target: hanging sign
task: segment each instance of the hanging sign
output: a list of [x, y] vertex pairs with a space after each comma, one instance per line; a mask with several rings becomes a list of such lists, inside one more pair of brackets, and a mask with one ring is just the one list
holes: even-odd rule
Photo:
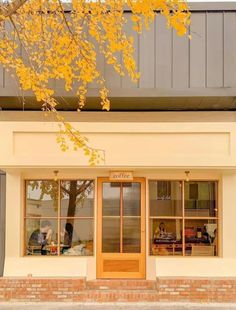
[[133, 181], [133, 172], [129, 171], [110, 171], [110, 173], [109, 180], [112, 181]]

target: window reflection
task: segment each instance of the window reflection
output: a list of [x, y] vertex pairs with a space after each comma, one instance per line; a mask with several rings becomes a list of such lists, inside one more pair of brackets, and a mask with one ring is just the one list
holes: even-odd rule
[[150, 216], [182, 216], [182, 181], [149, 181], [149, 196], [150, 212]]
[[189, 182], [185, 182], [185, 216], [204, 217], [213, 217], [217, 216], [216, 192], [217, 183], [213, 181], [191, 181]]
[[[26, 255], [93, 255], [93, 233], [94, 195], [94, 181], [90, 180], [73, 180], [57, 182], [49, 180], [26, 181], [26, 206], [25, 227], [26, 245], [25, 247]], [[58, 211], [58, 200], [60, 197], [60, 203]], [[59, 198], [59, 183], [61, 187]]]
[[64, 217], [81, 217], [79, 216], [91, 217], [93, 216], [94, 192], [94, 182], [91, 180], [71, 180], [67, 181], [60, 181], [61, 191], [61, 216]]
[[50, 180], [43, 180], [39, 181], [35, 180], [36, 181], [26, 181], [26, 217], [53, 217], [57, 216], [58, 206], [58, 183], [54, 181]]

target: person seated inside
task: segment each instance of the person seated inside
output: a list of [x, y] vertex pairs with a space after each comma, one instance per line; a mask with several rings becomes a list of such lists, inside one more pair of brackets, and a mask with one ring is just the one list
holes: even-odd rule
[[163, 222], [162, 222], [158, 225], [160, 226], [156, 228], [154, 235], [154, 239], [161, 239], [165, 237], [166, 233], [165, 223]]
[[66, 224], [62, 231], [61, 232], [61, 242], [63, 245], [62, 249], [62, 253], [63, 253], [67, 250], [72, 247], [73, 233], [73, 225], [70, 223], [66, 223]]
[[32, 234], [30, 236], [28, 243], [29, 248], [31, 248], [31, 246], [36, 246], [40, 245], [38, 243], [38, 236], [40, 232], [40, 229], [35, 229], [37, 230], [34, 230]]
[[40, 231], [40, 232], [38, 235], [38, 244], [42, 245], [41, 246], [41, 255], [47, 255], [47, 251], [46, 246], [50, 244], [51, 242], [53, 232], [52, 230], [50, 221], [46, 220], [42, 221]]
[[214, 255], [217, 256], [217, 252], [218, 242], [217, 231], [217, 227], [214, 231], [214, 236], [212, 242], [212, 243], [214, 247]]
[[207, 231], [207, 227], [204, 225], [202, 234], [203, 242], [209, 244], [211, 243], [211, 238], [208, 232]]
[[[30, 236], [28, 243], [29, 248], [29, 254], [32, 254], [39, 253], [42, 255], [47, 255], [47, 253], [46, 248], [45, 250], [46, 245], [51, 243], [52, 234], [51, 223], [47, 220], [45, 220], [41, 222], [41, 224], [40, 228], [37, 229], [33, 231], [33, 232]], [[31, 251], [31, 247], [36, 247], [36, 251], [35, 249], [32, 253]]]

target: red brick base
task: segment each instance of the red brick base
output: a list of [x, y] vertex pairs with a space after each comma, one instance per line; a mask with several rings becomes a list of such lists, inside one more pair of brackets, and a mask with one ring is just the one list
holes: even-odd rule
[[157, 288], [158, 296], [160, 301], [175, 301], [198, 302], [236, 302], [236, 278], [176, 278], [158, 278], [157, 281]]
[[0, 278], [0, 302], [13, 301], [42, 301], [47, 302], [54, 301], [63, 301], [82, 302], [86, 301], [101, 302], [124, 301], [133, 302], [138, 301], [151, 302], [155, 301], [168, 302], [180, 301], [189, 302], [236, 302], [236, 278], [204, 279], [202, 278], [158, 278], [157, 281], [135, 280], [104, 280], [86, 281], [85, 279], [71, 278], [49, 279], [41, 278]]

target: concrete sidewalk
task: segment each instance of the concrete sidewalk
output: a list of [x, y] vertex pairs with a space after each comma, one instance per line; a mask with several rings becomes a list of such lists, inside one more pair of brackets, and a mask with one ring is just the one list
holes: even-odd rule
[[88, 310], [92, 309], [97, 310], [143, 310], [197, 310], [236, 310], [236, 304], [218, 304], [220, 303], [215, 304], [211, 303], [212, 304], [201, 303], [203, 304], [195, 303], [157, 303], [152, 303], [0, 303], [0, 310], [8, 310], [8, 309], [12, 310], [37, 309], [49, 310], [66, 309]]

